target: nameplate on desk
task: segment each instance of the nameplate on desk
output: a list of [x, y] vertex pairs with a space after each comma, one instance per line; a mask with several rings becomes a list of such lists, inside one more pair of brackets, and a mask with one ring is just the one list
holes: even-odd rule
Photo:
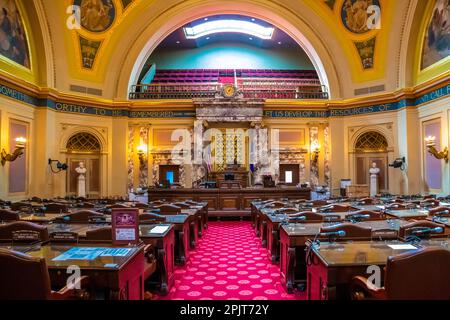
[[102, 217], [92, 216], [88, 218], [88, 221], [91, 223], [102, 223], [106, 222], [106, 217]]
[[78, 234], [74, 232], [52, 232], [50, 235], [50, 239], [56, 241], [77, 241], [78, 239]]
[[385, 238], [389, 237], [390, 238], [397, 238], [398, 234], [399, 233], [395, 230], [381, 230], [377, 231], [372, 231], [372, 238], [376, 238], [378, 237]]
[[18, 230], [12, 232], [12, 240], [15, 241], [39, 241], [40, 239], [40, 234], [38, 231], [28, 230]]

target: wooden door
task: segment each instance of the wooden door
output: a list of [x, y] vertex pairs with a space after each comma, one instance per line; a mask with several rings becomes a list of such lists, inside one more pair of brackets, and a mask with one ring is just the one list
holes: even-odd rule
[[84, 162], [84, 164], [87, 170], [86, 173], [86, 196], [89, 198], [100, 198], [100, 160], [99, 156], [85, 155], [72, 155], [67, 160], [68, 167], [67, 174], [67, 184], [66, 191], [67, 195], [72, 196], [76, 196], [77, 192], [78, 182], [78, 174], [75, 170], [79, 165], [80, 162]]
[[379, 188], [380, 192], [388, 192], [388, 177], [387, 173], [388, 169], [388, 163], [387, 154], [383, 153], [369, 153], [367, 154], [356, 154], [356, 184], [365, 184], [370, 185], [370, 175], [369, 170], [371, 167], [373, 162], [375, 162], [380, 170], [378, 181]]

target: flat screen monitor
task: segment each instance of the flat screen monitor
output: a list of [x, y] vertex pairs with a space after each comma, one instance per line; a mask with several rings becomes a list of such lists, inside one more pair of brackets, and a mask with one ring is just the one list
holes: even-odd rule
[[230, 180], [234, 180], [234, 174], [232, 173], [225, 173], [225, 180], [230, 181]]
[[173, 184], [174, 182], [174, 173], [173, 171], [169, 171], [167, 172], [166, 173], [166, 180], [168, 180], [170, 184]]

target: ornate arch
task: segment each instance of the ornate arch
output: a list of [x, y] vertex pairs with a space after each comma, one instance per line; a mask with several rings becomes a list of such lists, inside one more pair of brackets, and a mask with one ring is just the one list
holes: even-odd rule
[[81, 133], [86, 133], [90, 134], [95, 137], [98, 141], [100, 145], [100, 154], [106, 154], [108, 151], [106, 135], [107, 134], [103, 133], [95, 128], [82, 126], [75, 126], [71, 127], [68, 127], [65, 129], [60, 141], [60, 152], [64, 153], [68, 153], [67, 146], [70, 139], [74, 136]]
[[216, 14], [236, 14], [249, 15], [266, 21], [280, 28], [290, 36], [301, 46], [312, 62], [319, 75], [322, 84], [326, 85], [332, 98], [341, 97], [343, 89], [341, 87], [333, 56], [321, 38], [308, 22], [296, 12], [277, 4], [266, 1], [262, 2], [256, 1], [251, 2], [238, 0], [224, 2], [215, 0], [198, 2], [188, 0], [167, 10], [145, 27], [133, 44], [127, 48], [125, 60], [118, 50], [113, 60], [122, 61], [115, 91], [117, 98], [124, 98], [128, 93], [129, 88], [136, 83], [140, 72], [146, 60], [161, 41], [178, 28], [193, 20]]
[[374, 132], [379, 134], [386, 139], [387, 145], [386, 152], [393, 151], [394, 147], [394, 138], [392, 132], [387, 128], [391, 125], [385, 126], [387, 125], [375, 125], [371, 126], [367, 126], [360, 128], [356, 130], [350, 135], [349, 140], [349, 151], [352, 153], [358, 152], [356, 146], [358, 139], [370, 132]]

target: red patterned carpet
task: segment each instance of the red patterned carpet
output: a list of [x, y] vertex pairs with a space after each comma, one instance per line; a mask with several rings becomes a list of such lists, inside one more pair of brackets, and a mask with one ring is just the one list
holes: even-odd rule
[[256, 237], [250, 222], [209, 222], [208, 228], [199, 242], [195, 251], [191, 252], [188, 263], [182, 268], [177, 268], [175, 272], [175, 285], [167, 296], [159, 299], [170, 300], [180, 299], [193, 300], [288, 300], [303, 299], [302, 294], [287, 294], [280, 283], [280, 273], [278, 265], [272, 265], [267, 257], [267, 250], [261, 246], [261, 241]]

